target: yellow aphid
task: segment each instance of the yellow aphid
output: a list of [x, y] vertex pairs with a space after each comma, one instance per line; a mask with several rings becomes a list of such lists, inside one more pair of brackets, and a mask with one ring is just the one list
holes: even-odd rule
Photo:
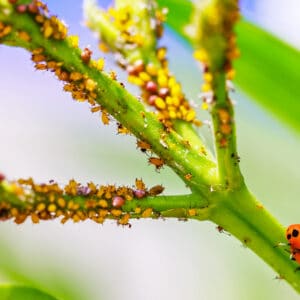
[[140, 214], [141, 212], [141, 208], [140, 207], [136, 207], [134, 211], [135, 211], [136, 214]]
[[7, 35], [12, 31], [12, 27], [8, 25], [9, 26], [5, 26], [1, 33], [2, 36], [6, 36]]
[[70, 80], [75, 81], [81, 80], [83, 76], [81, 73], [77, 72], [71, 72], [70, 76]]
[[157, 67], [152, 63], [148, 63], [150, 64], [147, 64], [146, 68], [146, 72], [150, 75], [152, 76], [156, 76], [157, 74]]
[[165, 49], [167, 48], [161, 47], [163, 48], [159, 48], [157, 52], [157, 57], [160, 61], [161, 60], [165, 59], [167, 50]]
[[147, 218], [151, 216], [153, 211], [152, 208], [148, 208], [144, 210], [141, 216], [144, 218]]
[[135, 181], [135, 185], [138, 190], [145, 190], [146, 186], [145, 188], [145, 184], [142, 179], [136, 179]]
[[177, 97], [181, 95], [181, 86], [177, 83], [171, 86], [171, 95], [174, 97], [178, 96]]
[[102, 209], [100, 209], [99, 212], [99, 216], [103, 218], [105, 218], [107, 215], [108, 214], [108, 210]]
[[162, 98], [158, 97], [156, 97], [155, 102], [155, 106], [159, 109], [164, 109], [166, 108], [166, 104]]
[[203, 110], [208, 110], [209, 106], [207, 102], [203, 102], [201, 106]]
[[199, 49], [195, 51], [194, 54], [194, 58], [199, 61], [203, 62], [207, 62], [208, 58], [207, 52], [203, 49]]
[[166, 75], [162, 74], [160, 75], [158, 75], [157, 81], [160, 87], [167, 87], [168, 85], [168, 77]]
[[47, 206], [49, 207], [47, 208], [49, 212], [55, 212], [57, 208], [55, 204], [51, 204]]
[[107, 208], [108, 206], [108, 204], [106, 200], [102, 199], [101, 198], [98, 202], [98, 205], [103, 208]]
[[37, 16], [36, 14], [35, 20], [39, 23], [43, 23], [45, 19], [43, 15], [38, 14]]
[[208, 83], [203, 83], [201, 87], [201, 91], [204, 92], [208, 92], [212, 90], [212, 88], [210, 84]]
[[226, 77], [228, 80], [233, 80], [235, 76], [235, 72], [236, 73], [234, 69], [230, 69], [228, 72], [227, 70]]
[[111, 215], [115, 217], [118, 217], [122, 215], [122, 211], [117, 209], [112, 209], [111, 211]]
[[205, 80], [207, 83], [211, 83], [213, 79], [213, 75], [211, 73], [207, 72], [206, 71], [203, 75], [204, 82]]
[[33, 213], [32, 212], [31, 217], [32, 222], [36, 224], [37, 223], [39, 223], [39, 218], [37, 214]]
[[31, 39], [30, 35], [25, 31], [19, 31], [18, 34], [19, 38], [26, 42], [29, 42]]
[[101, 118], [104, 125], [108, 125], [110, 120], [109, 115], [105, 110], [102, 110], [102, 114]]
[[140, 71], [139, 76], [144, 82], [150, 81], [151, 79], [150, 75], [145, 72], [141, 72]]
[[90, 91], [90, 92], [94, 91], [97, 85], [97, 83], [93, 80], [89, 78], [85, 81], [85, 86], [86, 90]]
[[44, 211], [46, 207], [47, 206], [43, 203], [39, 203], [36, 208], [37, 211], [40, 212]]
[[68, 35], [68, 40], [71, 46], [75, 48], [78, 48], [79, 44], [79, 37], [76, 35], [70, 35], [69, 37]]
[[175, 119], [177, 116], [176, 112], [174, 111], [169, 111], [169, 116], [171, 119]]
[[100, 71], [103, 71], [105, 64], [105, 62], [103, 58], [99, 58], [101, 59], [98, 59], [95, 65], [96, 69]]
[[66, 202], [64, 198], [61, 197], [57, 199], [57, 203], [59, 207], [64, 208], [66, 206]]
[[72, 218], [74, 223], [76, 223], [80, 221], [80, 219], [79, 215], [75, 214], [74, 214]]
[[95, 106], [91, 108], [91, 112], [93, 113], [97, 112], [101, 110], [101, 106]]
[[53, 33], [53, 29], [49, 24], [44, 30], [44, 36], [45, 38], [49, 38]]
[[188, 215], [191, 216], [195, 216], [196, 214], [196, 209], [189, 209], [188, 211]]
[[118, 134], [130, 134], [131, 133], [130, 130], [129, 130], [121, 124], [119, 122], [118, 127], [117, 131], [118, 129]]
[[39, 48], [37, 48], [32, 51], [32, 54], [40, 54], [45, 50], [41, 47]]
[[19, 213], [18, 209], [16, 208], [12, 208], [10, 211], [11, 215], [14, 217], [16, 217]]
[[194, 110], [189, 110], [191, 111], [188, 111], [185, 117], [185, 120], [189, 122], [194, 120], [196, 116], [196, 114]]
[[127, 213], [121, 217], [118, 222], [118, 224], [123, 225], [127, 225], [130, 218], [130, 214]]

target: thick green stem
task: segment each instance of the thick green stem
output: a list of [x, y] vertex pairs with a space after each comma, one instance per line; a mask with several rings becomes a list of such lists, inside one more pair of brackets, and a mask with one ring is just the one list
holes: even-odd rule
[[300, 293], [300, 272], [296, 272], [297, 264], [289, 259], [289, 255], [282, 247], [278, 247], [278, 243], [286, 241], [283, 226], [269, 213], [265, 209], [244, 186], [239, 190], [232, 192], [213, 193], [211, 198], [212, 204], [210, 211], [209, 219], [220, 226], [240, 240], [243, 244], [254, 252], [268, 264], [283, 278], [288, 282]]

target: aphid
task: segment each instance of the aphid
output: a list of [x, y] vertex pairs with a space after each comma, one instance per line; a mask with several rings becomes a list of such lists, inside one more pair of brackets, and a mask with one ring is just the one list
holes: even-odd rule
[[219, 233], [223, 233], [229, 235], [229, 236], [231, 235], [227, 232], [225, 230], [222, 226], [219, 225], [215, 228], [217, 229]]
[[146, 142], [139, 140], [137, 140], [136, 144], [139, 149], [143, 152], [146, 152], [147, 150], [151, 150], [151, 145]]
[[104, 125], [108, 125], [110, 120], [108, 113], [104, 110], [102, 110], [102, 114], [101, 118]]
[[123, 206], [125, 202], [125, 199], [123, 197], [119, 196], [115, 196], [114, 198], [113, 196], [112, 202], [112, 206], [117, 208]]
[[137, 179], [137, 177], [135, 181], [135, 185], [137, 189], [138, 190], [145, 190], [145, 184], [142, 179]]
[[160, 194], [164, 191], [164, 187], [161, 185], [156, 185], [152, 187], [151, 187], [149, 191], [149, 195], [151, 196], [155, 196]]
[[81, 58], [83, 62], [87, 64], [87, 62], [88, 64], [91, 58], [92, 52], [89, 48], [86, 47], [86, 49], [85, 47], [81, 54]]
[[148, 160], [149, 163], [154, 165], [156, 168], [156, 170], [158, 170], [162, 168], [164, 164], [164, 160], [160, 158], [156, 157], [150, 157]]
[[133, 190], [134, 196], [139, 199], [143, 198], [146, 194], [146, 191], [144, 190], [136, 189], [138, 190]]
[[189, 181], [192, 179], [192, 174], [189, 173], [185, 175], [185, 179]]
[[130, 130], [129, 130], [120, 123], [116, 124], [118, 125], [118, 129], [117, 127], [118, 134], [129, 134], [131, 133]]

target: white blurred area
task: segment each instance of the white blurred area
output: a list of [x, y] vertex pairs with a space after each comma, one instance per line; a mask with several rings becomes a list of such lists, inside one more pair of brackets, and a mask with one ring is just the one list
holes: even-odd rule
[[243, 13], [246, 17], [265, 28], [271, 32], [279, 36], [283, 40], [293, 45], [300, 50], [300, 0], [240, 0], [243, 9]]
[[[284, 281], [274, 280], [276, 274], [257, 257], [232, 237], [218, 232], [213, 224], [206, 222], [180, 222], [176, 220], [158, 221], [134, 221], [131, 229], [119, 227], [113, 222], [107, 222], [102, 226], [88, 221], [80, 224], [48, 222], [33, 226], [30, 221], [18, 226], [11, 222], [0, 223], [0, 278], [15, 277], [57, 293], [61, 300], [202, 300], [237, 300], [268, 299], [277, 300], [286, 299], [293, 300], [300, 299]], [[62, 92], [62, 85], [50, 74], [35, 71], [26, 51], [0, 46], [0, 171], [6, 173], [9, 178], [33, 176], [36, 180], [41, 182], [51, 179], [64, 183], [73, 177], [84, 183], [90, 180], [100, 183], [133, 184], [135, 177], [142, 177], [148, 185], [161, 184], [167, 186], [165, 194], [186, 193], [184, 185], [167, 169], [158, 174], [146, 161], [146, 157], [135, 149], [135, 138], [118, 136], [114, 125], [105, 127], [96, 115], [91, 115], [87, 105], [74, 102], [69, 95]], [[282, 221], [288, 223], [291, 217], [297, 218], [300, 214], [295, 210], [291, 211], [289, 205], [282, 198], [298, 199], [300, 192], [299, 150], [300, 140], [284, 129], [244, 96], [240, 94], [234, 96], [237, 103], [237, 119], [239, 134], [239, 147], [246, 178], [257, 196]], [[171, 67], [183, 83], [190, 97], [196, 99], [201, 74], [194, 64], [190, 52], [176, 37], [170, 45]], [[65, 0], [59, 13], [70, 24], [72, 32], [80, 32], [82, 45], [91, 44], [97, 58], [100, 54], [97, 50], [95, 38], [86, 30], [79, 26], [80, 18], [74, 24], [63, 14], [74, 7], [74, 0]], [[282, 156], [291, 158], [293, 164], [282, 162]], [[290, 175], [288, 181], [289, 195], [286, 195], [286, 174]], [[271, 185], [268, 178], [269, 174], [273, 175]], [[55, 6], [58, 1], [46, 1]], [[115, 67], [108, 63], [107, 70]], [[69, 278], [70, 286], [64, 284]]]

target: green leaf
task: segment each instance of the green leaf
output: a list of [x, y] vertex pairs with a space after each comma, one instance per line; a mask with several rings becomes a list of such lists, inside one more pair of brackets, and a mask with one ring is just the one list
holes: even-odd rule
[[8, 285], [4, 285], [0, 286], [0, 299], [3, 300], [57, 300], [57, 299], [41, 291], [34, 288], [24, 286]]
[[[235, 82], [246, 93], [280, 120], [300, 133], [300, 52], [272, 35], [264, 30], [242, 19], [238, 24], [236, 29], [238, 37], [238, 45], [241, 51], [241, 57], [234, 63], [237, 73]], [[190, 15], [193, 8], [191, 2], [184, 0], [158, 0], [159, 5], [169, 7], [169, 12], [167, 22], [170, 26], [188, 41], [191, 42], [184, 31], [184, 26], [190, 22]]]

